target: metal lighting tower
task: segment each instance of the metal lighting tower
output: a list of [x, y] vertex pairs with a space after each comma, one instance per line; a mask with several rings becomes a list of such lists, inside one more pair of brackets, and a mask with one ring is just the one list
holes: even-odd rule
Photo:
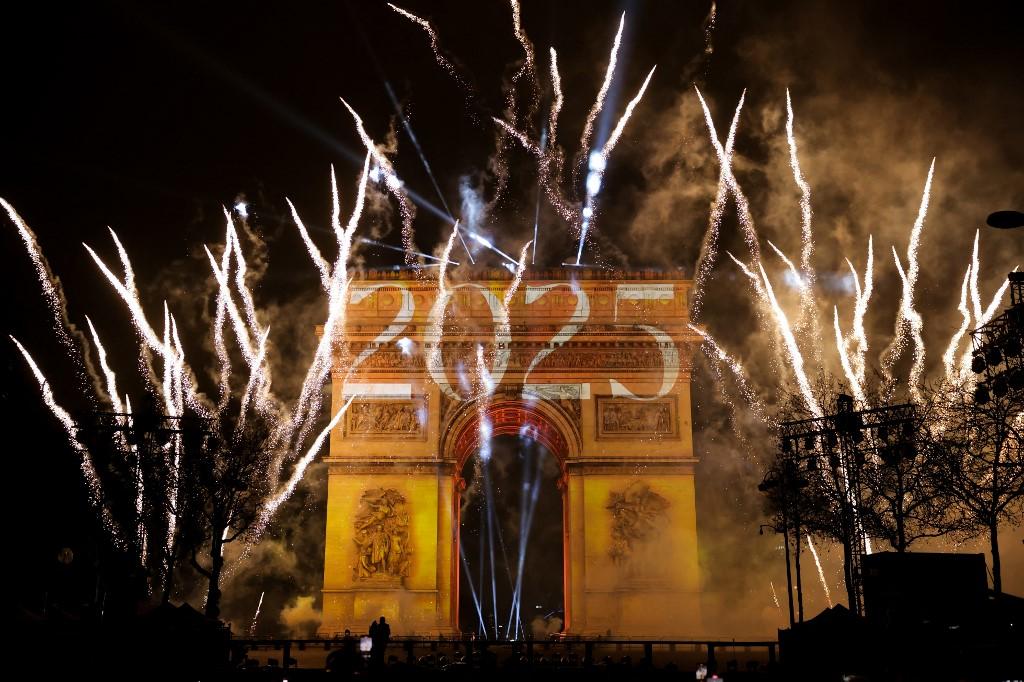
[[[836, 413], [815, 418], [780, 423], [780, 448], [783, 470], [802, 464], [807, 476], [815, 475], [822, 476], [824, 485], [833, 489], [840, 508], [840, 535], [844, 550], [844, 570], [851, 611], [858, 615], [863, 615], [863, 579], [862, 560], [867, 551], [861, 509], [863, 500], [861, 474], [865, 465], [881, 465], [914, 455], [915, 408], [910, 403], [864, 410], [855, 410], [852, 396], [839, 394]], [[798, 486], [801, 477], [785, 476], [780, 482], [796, 481]]]
[[976, 403], [986, 404], [994, 394], [997, 398], [1002, 398], [1010, 391], [1024, 390], [1024, 353], [1021, 348], [1024, 335], [1024, 272], [1011, 272], [1008, 276], [1010, 286], [1011, 306], [999, 316], [982, 326], [970, 332], [973, 346], [972, 370], [977, 374], [984, 374], [985, 378], [978, 382], [974, 396]]

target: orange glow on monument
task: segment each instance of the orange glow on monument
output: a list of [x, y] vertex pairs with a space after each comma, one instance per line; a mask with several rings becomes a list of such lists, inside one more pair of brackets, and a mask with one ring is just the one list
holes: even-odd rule
[[[406, 633], [454, 634], [472, 624], [459, 623], [459, 523], [463, 465], [481, 448], [481, 411], [490, 423], [490, 437], [527, 431], [558, 459], [562, 492], [565, 631], [571, 634], [670, 637], [701, 631], [690, 397], [690, 358], [703, 339], [689, 327], [688, 302], [691, 281], [641, 271], [614, 279], [604, 272], [530, 271], [509, 302], [507, 335], [497, 305], [512, 283], [509, 273], [494, 269], [451, 285], [442, 335], [433, 337], [430, 330], [438, 323], [437, 284], [381, 272], [353, 282], [353, 291], [368, 291], [350, 302], [344, 338], [338, 338], [339, 355], [364, 358], [354, 372], [334, 364], [331, 414], [351, 399], [353, 404], [330, 437], [322, 635], [357, 628], [384, 612]], [[457, 374], [459, 365], [474, 367], [476, 347], [482, 346], [494, 386], [491, 395], [463, 395]], [[401, 501], [367, 510], [366, 497]], [[682, 608], [671, 613], [661, 607], [668, 601]], [[441, 360], [428, 370], [428, 355], [433, 353]], [[382, 329], [394, 330], [387, 341], [379, 340]]]

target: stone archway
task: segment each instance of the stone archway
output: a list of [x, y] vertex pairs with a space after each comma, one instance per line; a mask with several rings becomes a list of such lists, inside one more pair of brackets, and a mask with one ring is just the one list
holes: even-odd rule
[[[479, 444], [479, 404], [459, 398], [455, 374], [467, 349], [486, 346], [494, 388], [485, 408], [493, 436], [527, 427], [558, 459], [562, 474], [566, 631], [572, 634], [664, 638], [699, 635], [699, 589], [689, 388], [691, 353], [700, 339], [687, 325], [689, 282], [643, 271], [615, 280], [599, 272], [529, 272], [510, 304], [508, 331], [498, 335], [494, 306], [509, 286], [509, 273], [493, 271], [456, 289], [448, 302], [449, 316], [459, 324], [439, 341], [430, 337], [436, 285], [413, 279], [395, 279], [393, 273], [373, 273], [353, 282], [345, 338], [338, 341], [358, 367], [336, 367], [332, 385], [332, 412], [353, 401], [330, 438], [322, 634], [365, 630], [370, 620], [385, 614], [397, 634], [448, 635], [457, 633], [459, 571], [458, 500], [462, 465]], [[432, 349], [440, 353], [442, 367], [426, 363]]]
[[[565, 613], [565, 629], [571, 627], [571, 609], [568, 559], [570, 546], [568, 533], [567, 467], [569, 462], [580, 457], [581, 440], [571, 401], [555, 401], [505, 390], [491, 397], [461, 404], [452, 414], [442, 441], [441, 451], [449, 454], [454, 463], [455, 491], [452, 510], [454, 533], [452, 554], [454, 563], [459, 563], [462, 492], [466, 489], [462, 474], [469, 458], [480, 449], [482, 436], [480, 427], [481, 411], [488, 424], [487, 434], [490, 438], [506, 435], [526, 435], [541, 444], [558, 462], [560, 475], [557, 483], [562, 499], [562, 548], [563, 602]], [[452, 613], [456, 615], [457, 626], [463, 573], [457, 571], [452, 592]]]

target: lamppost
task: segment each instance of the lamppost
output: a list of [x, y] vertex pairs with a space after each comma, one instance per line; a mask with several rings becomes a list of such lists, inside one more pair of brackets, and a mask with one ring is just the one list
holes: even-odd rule
[[788, 532], [784, 524], [781, 528], [770, 524], [761, 524], [759, 527], [759, 535], [763, 535], [766, 528], [776, 533], [784, 533], [784, 541], [786, 565], [787, 588], [788, 602], [788, 610], [790, 627], [794, 626], [794, 611], [793, 600], [792, 577], [790, 554]]
[[785, 551], [787, 575], [787, 589], [790, 625], [794, 625], [793, 592], [793, 581], [790, 554], [789, 534], [792, 526], [795, 548], [794, 557], [797, 591], [797, 622], [803, 622], [804, 616], [801, 569], [800, 559], [801, 555], [801, 524], [800, 503], [797, 497], [802, 489], [807, 487], [808, 483], [796, 466], [794, 460], [783, 460], [780, 468], [769, 471], [758, 488], [761, 492], [766, 493], [774, 489], [779, 489], [781, 494], [780, 514], [781, 528], [764, 524], [759, 527], [759, 534], [763, 534], [766, 527], [783, 534]]
[[1012, 229], [1024, 227], [1024, 213], [1017, 211], [1005, 210], [991, 213], [988, 217], [986, 222], [989, 226], [1001, 229]]
[[[863, 490], [861, 476], [867, 454], [871, 452], [881, 465], [902, 458], [908, 443], [912, 444], [915, 418], [914, 405], [906, 404], [863, 410], [854, 410], [854, 398], [841, 393], [837, 398], [837, 408], [834, 414], [809, 419], [781, 422], [780, 427], [780, 459], [783, 471], [790, 467], [797, 472], [801, 463], [806, 475], [831, 474], [823, 482], [837, 498], [840, 512], [840, 537], [844, 551], [844, 572], [851, 611], [858, 615], [863, 614], [863, 581], [862, 560], [867, 551], [865, 530], [862, 519]], [[790, 475], [780, 477], [778, 482], [793, 486], [807, 485], [806, 479]], [[792, 491], [799, 495], [799, 487], [793, 487]]]

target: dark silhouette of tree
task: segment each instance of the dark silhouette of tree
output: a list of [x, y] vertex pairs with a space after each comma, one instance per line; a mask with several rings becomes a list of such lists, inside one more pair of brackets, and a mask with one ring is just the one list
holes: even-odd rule
[[934, 399], [922, 405], [910, 405], [894, 395], [870, 391], [846, 413], [840, 406], [840, 396], [847, 393], [845, 386], [830, 376], [819, 376], [811, 390], [820, 411], [813, 410], [801, 393], [786, 393], [778, 414], [779, 423], [801, 422], [788, 427], [786, 433], [804, 433], [798, 438], [784, 438], [770, 467], [761, 488], [766, 496], [766, 508], [775, 528], [788, 529], [795, 539], [799, 561], [800, 532], [835, 541], [842, 545], [848, 596], [853, 604], [854, 555], [861, 543], [857, 536], [883, 541], [899, 552], [905, 552], [919, 539], [942, 536], [962, 527], [948, 491], [942, 482], [949, 452], [933, 435], [942, 431], [943, 405]]
[[945, 493], [953, 502], [962, 519], [965, 534], [976, 537], [987, 533], [992, 557], [993, 588], [998, 593], [1002, 592], [999, 529], [1000, 524], [1019, 524], [1024, 516], [1024, 391], [1007, 391], [1001, 396], [994, 393], [984, 402], [976, 402], [973, 387], [965, 383], [938, 388], [936, 400], [940, 408], [941, 429], [936, 435], [937, 445], [944, 450], [940, 483]]
[[[207, 438], [204, 447], [188, 448], [181, 464], [179, 498], [182, 509], [182, 549], [191, 564], [209, 582], [205, 611], [207, 617], [218, 618], [220, 611], [220, 583], [224, 566], [224, 546], [245, 536], [253, 526], [270, 490], [267, 474], [270, 457], [270, 429], [265, 422], [254, 416], [240, 425], [221, 423], [225, 434], [220, 438]], [[205, 561], [201, 560], [201, 554], [205, 554]]]
[[174, 493], [178, 484], [177, 460], [182, 447], [181, 438], [183, 428], [197, 428], [186, 419], [169, 418], [157, 412], [152, 401], [147, 401], [140, 409], [130, 414], [96, 411], [80, 415], [76, 420], [78, 442], [88, 453], [99, 484], [93, 489], [103, 530], [99, 537], [114, 538], [109, 551], [118, 557], [116, 563], [121, 566], [132, 564], [130, 583], [134, 584], [135, 600], [146, 600], [152, 592], [162, 591], [165, 601], [173, 588], [174, 565], [179, 534], [176, 532], [178, 511]]
[[[912, 412], [904, 418], [871, 430], [862, 442], [864, 453], [861, 479], [865, 496], [862, 512], [863, 524], [870, 537], [883, 540], [898, 552], [905, 552], [918, 540], [943, 536], [958, 529], [961, 524], [951, 505], [948, 494], [941, 483], [947, 451], [935, 440], [934, 434], [941, 432], [941, 406], [932, 398], [914, 405]], [[868, 398], [874, 407], [896, 407], [894, 402], [877, 395]]]

